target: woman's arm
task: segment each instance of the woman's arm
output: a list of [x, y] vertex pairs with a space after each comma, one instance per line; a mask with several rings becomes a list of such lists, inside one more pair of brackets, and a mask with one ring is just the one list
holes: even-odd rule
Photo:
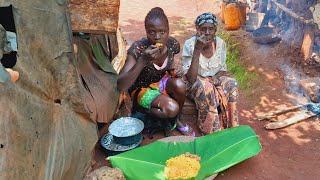
[[140, 57], [139, 57], [136, 61], [132, 55], [128, 54], [125, 64], [123, 68], [120, 72], [119, 77], [117, 81], [117, 87], [118, 91], [122, 92], [127, 90], [135, 81], [146, 64], [150, 61], [151, 61], [157, 57], [159, 53], [159, 48], [153, 45], [151, 45], [146, 49]]
[[192, 85], [197, 79], [198, 72], [199, 66], [199, 59], [201, 50], [200, 50], [196, 48], [195, 47], [193, 54], [191, 64], [186, 74], [185, 74], [187, 81], [191, 83]]
[[122, 92], [127, 90], [135, 81], [139, 75], [141, 71], [147, 63], [148, 62], [142, 59], [144, 58], [140, 58], [136, 61], [129, 53], [128, 55], [125, 64], [123, 68], [120, 72], [119, 77], [117, 81], [117, 87], [118, 91]]
[[186, 76], [186, 78], [192, 85], [197, 80], [199, 65], [199, 60], [200, 54], [203, 48], [207, 46], [207, 43], [205, 39], [205, 35], [201, 35], [200, 37], [196, 38], [196, 40], [193, 53], [191, 64], [185, 76]]

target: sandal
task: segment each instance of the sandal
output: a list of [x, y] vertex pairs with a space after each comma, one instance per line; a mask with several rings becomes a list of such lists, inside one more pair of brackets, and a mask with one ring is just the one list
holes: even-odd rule
[[177, 125], [176, 120], [177, 122], [176, 117], [175, 119], [171, 120], [173, 119], [170, 120], [169, 118], [169, 121], [167, 122], [168, 126], [167, 124], [167, 130], [172, 131], [177, 127]]
[[180, 132], [182, 134], [186, 136], [188, 136], [195, 137], [195, 133], [192, 129], [188, 124], [185, 124], [185, 126], [180, 128], [177, 127], [177, 128]]

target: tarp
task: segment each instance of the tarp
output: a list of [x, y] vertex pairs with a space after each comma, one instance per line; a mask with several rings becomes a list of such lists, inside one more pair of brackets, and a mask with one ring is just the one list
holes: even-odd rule
[[87, 93], [87, 89], [83, 86], [74, 56], [73, 51], [71, 30], [69, 20], [69, 16], [66, 12], [66, 4], [65, 0], [46, 1], [38, 0], [23, 1], [19, 0], [0, 0], [0, 7], [13, 5], [13, 13], [15, 21], [18, 46], [18, 60], [14, 69], [20, 73], [20, 79], [15, 83], [0, 83], [0, 179], [22, 179], [27, 180], [32, 179], [82, 179], [86, 172], [90, 170], [90, 163], [92, 150], [98, 139], [96, 124], [90, 113], [86, 110], [83, 95]]
[[79, 70], [81, 76], [82, 82], [86, 90], [84, 98], [85, 106], [88, 112], [90, 112], [90, 116], [92, 120], [97, 122], [104, 123], [108, 123], [112, 118], [115, 113], [118, 106], [119, 92], [116, 87], [117, 81], [117, 73], [114, 69], [109, 60], [109, 55], [110, 53], [106, 50], [108, 45], [107, 40], [105, 35], [85, 35], [83, 36], [75, 36], [73, 39], [73, 43], [77, 45], [78, 50], [77, 51], [76, 60], [77, 66]]

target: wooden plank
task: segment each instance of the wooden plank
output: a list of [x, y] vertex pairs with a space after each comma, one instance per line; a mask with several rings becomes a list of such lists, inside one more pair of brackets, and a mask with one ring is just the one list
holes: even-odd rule
[[296, 110], [303, 107], [303, 105], [298, 105], [296, 106], [290, 107], [288, 108], [275, 111], [269, 113], [265, 115], [261, 116], [260, 116], [256, 119], [260, 121], [264, 120], [267, 120], [275, 117], [281, 114], [282, 114], [292, 111]]
[[269, 123], [264, 127], [267, 129], [277, 129], [285, 127], [299, 122], [314, 116], [317, 116], [313, 113], [309, 111], [305, 110], [300, 113], [294, 116], [289, 118], [282, 121], [275, 122]]
[[315, 30], [309, 26], [305, 26], [304, 31], [304, 35], [301, 48], [301, 52], [302, 52], [304, 56], [304, 60], [306, 61], [309, 60], [313, 51], [314, 39], [315, 39], [314, 36], [314, 32]]
[[108, 42], [110, 50], [110, 57], [111, 55], [110, 61], [112, 61], [117, 55], [119, 51], [119, 47], [117, 37], [117, 33], [111, 33], [113, 34], [108, 34]]
[[120, 30], [119, 28], [116, 35], [116, 38], [115, 38], [117, 41], [118, 52], [115, 58], [113, 58], [111, 64], [112, 62], [113, 67], [117, 72], [119, 74], [121, 69], [122, 69], [125, 63], [127, 56], [126, 43], [124, 39]]
[[70, 14], [71, 18], [71, 23], [73, 32], [84, 32], [88, 33], [101, 34], [116, 33], [118, 26], [119, 14], [120, 0], [69, 0], [68, 5], [68, 10]]

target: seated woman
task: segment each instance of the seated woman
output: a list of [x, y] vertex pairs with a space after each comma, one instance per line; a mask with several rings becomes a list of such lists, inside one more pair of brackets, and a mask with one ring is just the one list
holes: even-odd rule
[[205, 13], [198, 16], [195, 22], [197, 34], [185, 42], [182, 55], [182, 68], [186, 82], [187, 90], [187, 97], [195, 101], [198, 112], [198, 127], [203, 134], [207, 134], [227, 128], [237, 126], [239, 125], [236, 104], [238, 96], [238, 92], [237, 83], [235, 79], [228, 77], [226, 62], [226, 44], [222, 39], [215, 35], [217, 28], [216, 16], [211, 13]]
[[184, 82], [180, 79], [174, 78], [173, 67], [174, 55], [180, 51], [180, 46], [176, 39], [169, 36], [169, 25], [167, 17], [162, 9], [158, 7], [151, 9], [145, 18], [145, 23], [146, 37], [134, 42], [128, 50], [128, 55], [124, 66], [119, 75], [117, 83], [119, 92], [128, 91], [133, 101], [133, 111], [136, 111], [151, 115], [155, 119], [161, 119], [163, 122], [168, 121], [168, 127], [173, 129], [175, 124], [176, 124], [179, 131], [183, 134], [193, 136], [195, 135], [191, 128], [186, 124], [182, 124], [179, 119], [186, 96], [186, 87]]

